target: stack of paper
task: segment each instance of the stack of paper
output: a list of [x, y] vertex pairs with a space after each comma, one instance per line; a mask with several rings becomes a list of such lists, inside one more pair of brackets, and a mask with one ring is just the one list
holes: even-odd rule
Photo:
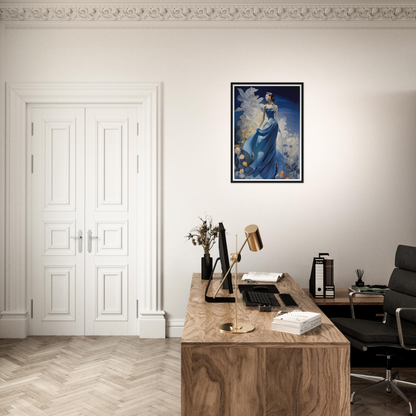
[[380, 297], [380, 298], [384, 297], [384, 295], [388, 288], [373, 288], [366, 286], [362, 287], [358, 287], [354, 285], [352, 285], [349, 289], [349, 293], [352, 292], [358, 292], [358, 294], [354, 296], [363, 297]]
[[319, 313], [308, 312], [298, 311], [293, 311], [286, 313], [282, 314], [275, 317], [272, 323], [272, 330], [290, 333], [300, 335], [320, 325], [321, 325], [321, 314]]
[[254, 272], [249, 272], [248, 274], [244, 274], [242, 278], [243, 281], [265, 282], [277, 282], [282, 278], [283, 274], [284, 273], [276, 273]]

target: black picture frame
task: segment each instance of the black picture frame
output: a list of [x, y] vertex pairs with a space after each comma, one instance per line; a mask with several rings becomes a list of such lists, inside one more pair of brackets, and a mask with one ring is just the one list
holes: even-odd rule
[[231, 183], [304, 183], [304, 177], [304, 110], [304, 82], [276, 82], [272, 83], [262, 82], [243, 83], [231, 82]]

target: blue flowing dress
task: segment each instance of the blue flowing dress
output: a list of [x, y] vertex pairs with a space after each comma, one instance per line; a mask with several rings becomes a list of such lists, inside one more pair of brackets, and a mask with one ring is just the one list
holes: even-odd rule
[[246, 142], [243, 148], [254, 160], [245, 170], [249, 179], [280, 179], [285, 177], [286, 173], [284, 156], [276, 144], [279, 127], [277, 120], [275, 118], [276, 112], [276, 108], [266, 108], [266, 113], [268, 120], [261, 130], [259, 127], [254, 134]]

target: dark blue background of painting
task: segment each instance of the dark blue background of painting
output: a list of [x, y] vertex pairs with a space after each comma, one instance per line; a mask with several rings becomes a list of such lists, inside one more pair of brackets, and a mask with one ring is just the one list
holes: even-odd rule
[[262, 104], [268, 104], [264, 98], [267, 92], [271, 92], [275, 95], [275, 100], [274, 104], [278, 106], [278, 120], [286, 117], [287, 129], [291, 134], [298, 134], [300, 138], [300, 123], [301, 87], [298, 85], [285, 85], [285, 86], [269, 84], [265, 86], [252, 84], [241, 85], [233, 85], [234, 90], [234, 117], [235, 127], [243, 112], [235, 112], [236, 109], [240, 106], [241, 102], [237, 100], [239, 93], [237, 88], [240, 88], [244, 91], [251, 87], [258, 89], [254, 94], [263, 98]]

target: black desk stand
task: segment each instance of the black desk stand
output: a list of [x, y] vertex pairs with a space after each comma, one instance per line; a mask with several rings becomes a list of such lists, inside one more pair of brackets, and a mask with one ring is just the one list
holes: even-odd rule
[[[207, 296], [208, 291], [212, 280], [215, 269], [217, 264], [220, 259], [220, 257], [216, 259], [216, 260], [206, 288], [205, 294], [205, 298], [206, 302], [215, 303], [232, 303], [236, 302], [234, 297], [215, 297], [215, 298]], [[229, 289], [230, 293], [234, 293], [233, 292], [232, 282], [230, 281], [229, 284]], [[227, 279], [230, 278], [230, 280], [231, 280], [231, 272]]]

